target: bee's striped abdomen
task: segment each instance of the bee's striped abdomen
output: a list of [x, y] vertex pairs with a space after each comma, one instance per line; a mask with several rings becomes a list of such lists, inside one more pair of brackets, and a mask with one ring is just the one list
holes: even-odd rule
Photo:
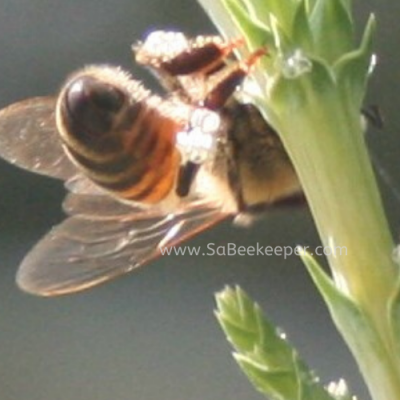
[[130, 157], [131, 165], [126, 171], [126, 173], [118, 177], [108, 188], [122, 197], [126, 199], [148, 203], [156, 203], [162, 200], [170, 193], [174, 186], [179, 167], [180, 159], [179, 154], [175, 146], [175, 137], [178, 127], [175, 122], [160, 115], [156, 109], [146, 109], [144, 118], [138, 123], [133, 125], [130, 131], [126, 132], [126, 138], [127, 142], [126, 149]]
[[155, 204], [165, 199], [174, 187], [180, 163], [180, 155], [175, 146], [175, 136], [180, 127], [174, 119], [163, 114], [148, 99], [142, 88], [138, 86], [138, 98], [132, 99], [125, 90], [91, 76], [81, 76], [70, 82], [62, 92], [59, 99], [57, 115], [61, 138], [67, 152], [76, 165], [83, 171], [88, 178], [103, 188], [126, 200]]

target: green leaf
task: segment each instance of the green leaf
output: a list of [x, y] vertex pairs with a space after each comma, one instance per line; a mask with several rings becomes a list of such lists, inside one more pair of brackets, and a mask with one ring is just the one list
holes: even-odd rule
[[268, 345], [272, 344], [278, 336], [274, 327], [262, 318], [262, 313], [258, 306], [253, 304], [243, 291], [239, 287], [234, 290], [227, 288], [216, 296], [217, 310], [216, 315], [225, 333], [235, 348], [240, 351], [245, 352], [254, 350], [254, 343], [264, 343], [267, 337]]
[[[353, 301], [337, 288], [335, 284], [329, 276], [324, 272], [322, 268], [310, 254], [304, 251], [300, 252], [300, 256], [312, 278], [328, 306], [333, 318], [346, 332], [350, 330], [369, 330], [369, 325], [365, 316]], [[356, 340], [357, 334], [352, 340]]]
[[[294, 112], [298, 114], [305, 108], [310, 108], [310, 105], [318, 105], [322, 99], [326, 100], [335, 95], [335, 80], [331, 70], [322, 60], [310, 59], [311, 69], [294, 79], [289, 79], [282, 75], [277, 79], [270, 91], [271, 109], [283, 119], [290, 117]], [[318, 96], [314, 95], [318, 92]]]
[[395, 354], [398, 354], [400, 358], [400, 269], [399, 274], [395, 290], [389, 302], [389, 308], [388, 306], [390, 322], [394, 335], [395, 349]]
[[348, 12], [341, 0], [317, 0], [310, 18], [310, 24], [313, 35], [314, 43], [314, 52], [315, 56], [321, 57], [329, 63], [333, 63], [343, 54], [351, 50], [353, 46], [353, 24]]
[[292, 24], [292, 20], [297, 4], [297, 0], [243, 0], [248, 6], [248, 7], [253, 9], [255, 14], [267, 21], [271, 22], [271, 19], [277, 20], [283, 32], [289, 33]]
[[338, 60], [334, 67], [337, 78], [338, 85], [341, 91], [341, 96], [350, 104], [360, 110], [365, 94], [366, 88], [372, 56], [372, 45], [376, 24], [374, 15], [371, 15], [367, 23], [359, 49], [346, 54]]
[[235, 37], [239, 35], [239, 30], [237, 26], [231, 17], [227, 9], [222, 1], [208, 0], [198, 0], [198, 1], [204, 10], [221, 33], [226, 37]]
[[257, 390], [267, 395], [272, 399], [298, 399], [297, 393], [299, 385], [294, 379], [296, 375], [285, 372], [275, 371], [269, 371], [264, 365], [254, 362], [251, 357], [247, 357], [240, 354], [234, 354], [234, 357], [243, 371], [247, 376]]
[[313, 49], [313, 40], [312, 33], [310, 27], [307, 13], [306, 4], [306, 0], [304, 0], [299, 2], [299, 3], [294, 16], [292, 25], [291, 34], [292, 41], [295, 41], [296, 47], [300, 48], [307, 53], [312, 53]]
[[314, 282], [319, 290], [327, 305], [333, 320], [344, 338], [357, 361], [360, 368], [364, 373], [369, 372], [377, 359], [384, 360], [387, 356], [386, 349], [372, 323], [365, 313], [359, 308], [357, 304], [344, 294], [326, 274], [311, 255], [306, 252], [301, 252], [300, 255], [308, 270]]
[[311, 15], [318, 0], [305, 0], [305, 3], [308, 16], [309, 15]]
[[255, 49], [265, 45], [270, 46], [273, 44], [274, 40], [272, 34], [268, 31], [268, 27], [258, 20], [250, 16], [246, 7], [239, 2], [234, 0], [223, 0], [224, 6], [233, 20], [238, 30], [247, 41], [249, 45], [250, 49]]
[[352, 22], [353, 24], [352, 13], [352, 0], [340, 0], [342, 4], [343, 9], [347, 11], [348, 17]]
[[314, 374], [299, 357], [296, 351], [286, 340], [283, 335], [266, 319], [258, 305], [254, 303], [240, 288], [227, 288], [216, 296], [218, 310], [216, 314], [221, 325], [228, 339], [235, 349], [234, 357], [244, 372], [257, 389], [274, 400], [330, 400], [334, 399], [318, 382]]

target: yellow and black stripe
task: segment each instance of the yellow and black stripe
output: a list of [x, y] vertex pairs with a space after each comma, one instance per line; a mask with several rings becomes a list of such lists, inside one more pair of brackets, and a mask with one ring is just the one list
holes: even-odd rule
[[163, 114], [145, 97], [138, 100], [123, 88], [116, 87], [95, 77], [83, 75], [73, 80], [62, 90], [58, 104], [57, 116], [61, 139], [69, 156], [88, 178], [101, 187], [126, 200], [151, 204], [155, 204], [165, 199], [174, 188], [180, 164], [180, 155], [175, 146], [175, 138], [177, 131], [181, 128], [175, 120]]

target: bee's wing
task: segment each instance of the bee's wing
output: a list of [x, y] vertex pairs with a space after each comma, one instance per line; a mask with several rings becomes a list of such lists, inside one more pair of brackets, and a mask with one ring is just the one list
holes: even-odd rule
[[65, 182], [65, 186], [71, 194], [92, 195], [98, 195], [104, 197], [110, 197], [106, 191], [97, 185], [83, 174], [77, 173]]
[[67, 198], [63, 208], [72, 216], [54, 228], [34, 247], [21, 264], [17, 276], [17, 282], [22, 289], [28, 292], [45, 296], [61, 295], [85, 289], [130, 271], [161, 255], [161, 249], [174, 245], [218, 222], [227, 217], [219, 207], [204, 200], [192, 201], [174, 214], [163, 214], [158, 210], [136, 208], [120, 203], [108, 196], [72, 193]]
[[65, 153], [60, 142], [55, 120], [55, 109], [56, 99], [51, 97], [37, 97], [13, 104], [5, 108], [0, 111], [0, 156], [11, 163], [34, 172], [66, 180], [72, 176], [78, 171]]

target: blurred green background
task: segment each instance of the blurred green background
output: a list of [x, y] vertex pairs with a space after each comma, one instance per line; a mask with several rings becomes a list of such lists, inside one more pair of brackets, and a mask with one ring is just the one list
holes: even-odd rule
[[[353, 361], [330, 321], [328, 314], [299, 259], [293, 256], [286, 260], [280, 257], [165, 257], [137, 272], [90, 291], [68, 297], [53, 299], [36, 298], [19, 292], [14, 283], [15, 272], [23, 256], [38, 239], [63, 218], [60, 205], [65, 192], [60, 182], [27, 173], [0, 160], [0, 400], [111, 400], [156, 400], [258, 399], [262, 396], [255, 392], [231, 359], [230, 350], [213, 316], [213, 294], [227, 284], [239, 284], [255, 298], [296, 345], [312, 367], [317, 370], [324, 383], [344, 377], [361, 400], [368, 397]], [[216, 31], [194, 0], [82, 0], [78, 1], [46, 0], [3, 0], [0, 4], [0, 107], [27, 97], [56, 93], [66, 75], [88, 63], [112, 63], [129, 69], [150, 88], [157, 90], [157, 85], [148, 73], [132, 64], [130, 45], [154, 29], [181, 30], [191, 35]], [[364, 21], [368, 12], [376, 11], [379, 26], [376, 48], [379, 61], [367, 103], [379, 104], [387, 122], [383, 131], [368, 133], [368, 139], [381, 167], [393, 178], [393, 186], [398, 188], [400, 176], [397, 167], [400, 139], [399, 133], [400, 75], [400, 5], [393, 2], [360, 0], [355, 2], [357, 20]], [[274, 213], [250, 229], [234, 228], [227, 222], [193, 239], [192, 245], [235, 243], [239, 245], [301, 245], [317, 246], [319, 242], [307, 209]], [[384, 196], [394, 234], [399, 232], [399, 202], [387, 185], [383, 183]]]

